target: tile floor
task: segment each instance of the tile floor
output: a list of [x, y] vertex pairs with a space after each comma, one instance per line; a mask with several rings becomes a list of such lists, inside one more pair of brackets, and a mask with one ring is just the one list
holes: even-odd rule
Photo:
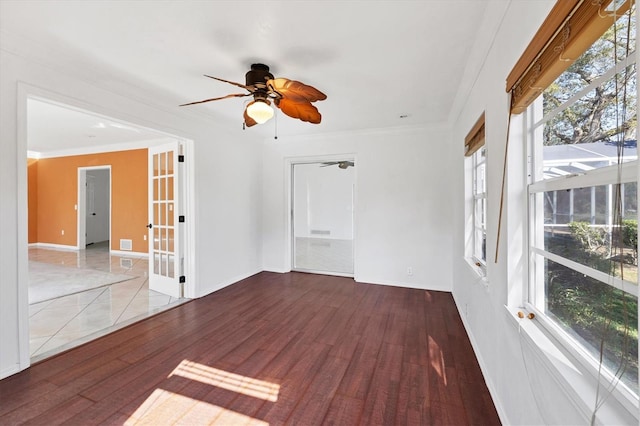
[[313, 271], [344, 274], [350, 275], [354, 273], [353, 246], [353, 240], [296, 237], [295, 242], [295, 260], [294, 269], [298, 270]]
[[30, 345], [31, 362], [38, 361], [111, 332], [117, 329], [186, 301], [186, 299], [177, 299], [148, 289], [148, 259], [110, 255], [107, 242], [93, 245], [86, 250], [78, 251], [66, 251], [37, 248], [29, 248], [29, 260], [67, 266], [73, 268], [86, 268], [122, 274], [131, 275], [130, 280], [34, 304], [29, 305]]

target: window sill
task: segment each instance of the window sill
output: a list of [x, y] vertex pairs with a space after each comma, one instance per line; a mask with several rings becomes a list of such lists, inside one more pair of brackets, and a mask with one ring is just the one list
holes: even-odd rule
[[[519, 310], [525, 312], [524, 309], [515, 309], [505, 306], [506, 314], [509, 318], [508, 322], [516, 328], [521, 338], [522, 350], [526, 350], [535, 356], [549, 373], [584, 418], [585, 425], [590, 423], [597, 389], [597, 379], [581, 363], [577, 361], [558, 344], [540, 327], [535, 319], [519, 318], [517, 314]], [[623, 401], [611, 396], [602, 407], [597, 411], [596, 424], [638, 424], [638, 404], [627, 400]], [[532, 389], [534, 396], [544, 393], [543, 389]], [[539, 407], [543, 416], [549, 411]], [[559, 419], [550, 419], [554, 422]], [[550, 422], [547, 418], [544, 422]]]
[[477, 276], [480, 282], [486, 287], [488, 287], [488, 280], [486, 270], [486, 266], [482, 265], [483, 264], [478, 265], [478, 262], [474, 258], [466, 257], [465, 260], [470, 269], [474, 272]]

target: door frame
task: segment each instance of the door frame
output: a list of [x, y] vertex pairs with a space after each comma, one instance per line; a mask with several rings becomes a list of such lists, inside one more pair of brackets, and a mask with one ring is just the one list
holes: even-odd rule
[[111, 233], [112, 229], [112, 172], [111, 165], [103, 165], [101, 166], [94, 166], [78, 167], [78, 184], [76, 209], [77, 213], [77, 249], [80, 250], [86, 249], [86, 198], [87, 192], [86, 179], [87, 171], [94, 170], [109, 170], [109, 252], [111, 252], [112, 244]]
[[[197, 293], [196, 282], [197, 284], [195, 251], [196, 245], [195, 239], [196, 229], [194, 150], [194, 141], [159, 129], [163, 125], [155, 123], [152, 127], [137, 123], [138, 119], [131, 121], [122, 118], [118, 111], [22, 82], [17, 83], [16, 149], [17, 187], [17, 212], [17, 251], [16, 255], [18, 288], [16, 306], [18, 321], [18, 363], [15, 372], [22, 371], [31, 365], [29, 342], [28, 266], [28, 200], [27, 169], [28, 147], [27, 105], [29, 99], [46, 102], [66, 108], [83, 112], [126, 125], [153, 131], [164, 137], [163, 142], [168, 138], [179, 140], [183, 145], [183, 153], [188, 160], [184, 163], [184, 181], [181, 187], [183, 198], [183, 207], [188, 219], [184, 228], [184, 257], [184, 270], [187, 277], [184, 294], [184, 298], [195, 298]], [[153, 141], [143, 147], [136, 143], [136, 148], [143, 148], [151, 145]], [[125, 148], [120, 145], [121, 150]]]
[[[295, 248], [294, 239], [295, 237], [293, 229], [294, 225], [293, 217], [294, 181], [293, 170], [295, 165], [300, 164], [310, 164], [335, 161], [353, 161], [357, 166], [358, 162], [356, 153], [346, 153], [342, 154], [337, 154], [314, 156], [295, 157], [285, 158], [285, 191], [286, 215], [285, 238], [286, 243], [285, 250], [285, 271], [294, 271], [293, 266], [294, 246]], [[352, 277], [357, 281], [357, 274], [358, 268], [356, 260], [357, 258], [357, 238], [358, 234], [357, 219], [357, 172], [358, 168], [355, 166], [354, 175], [353, 202], [352, 222], [353, 220], [353, 274], [346, 274], [322, 271], [304, 271], [326, 275]]]

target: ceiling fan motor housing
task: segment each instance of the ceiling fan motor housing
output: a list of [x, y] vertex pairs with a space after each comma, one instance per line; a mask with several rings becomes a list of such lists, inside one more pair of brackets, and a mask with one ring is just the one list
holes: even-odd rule
[[251, 70], [246, 73], [245, 77], [247, 86], [254, 86], [259, 89], [266, 89], [266, 84], [267, 80], [271, 80], [275, 78], [269, 71], [269, 67], [263, 64], [251, 64]]

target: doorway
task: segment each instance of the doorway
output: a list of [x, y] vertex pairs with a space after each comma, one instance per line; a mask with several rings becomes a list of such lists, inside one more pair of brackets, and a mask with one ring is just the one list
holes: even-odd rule
[[355, 161], [351, 160], [332, 161], [292, 164], [292, 270], [334, 275], [354, 276], [354, 217]]
[[78, 210], [77, 214], [78, 226], [78, 250], [85, 249], [97, 244], [111, 248], [111, 166], [99, 166], [95, 167], [78, 167]]
[[[194, 142], [94, 113], [47, 98], [24, 94], [26, 116], [23, 145], [36, 173], [28, 177], [47, 182], [53, 160], [57, 162], [55, 172], [64, 163], [64, 182], [72, 181], [75, 174], [78, 178], [77, 195], [70, 187], [64, 195], [74, 198], [56, 203], [71, 206], [61, 213], [51, 211], [49, 204], [41, 205], [37, 197], [28, 196], [27, 221], [31, 227], [32, 218], [38, 220], [38, 209], [47, 220], [54, 214], [64, 215], [66, 233], [58, 229], [55, 236], [65, 241], [53, 241], [44, 228], [23, 240], [25, 256], [19, 259], [26, 263], [28, 272], [26, 304], [19, 309], [26, 314], [21, 315], [21, 353], [28, 355], [24, 364], [43, 359], [118, 329], [138, 320], [170, 308], [187, 300], [155, 291], [149, 285], [148, 236], [147, 185], [147, 151], [170, 141], [179, 144], [181, 156], [189, 158]], [[190, 278], [184, 286], [184, 296], [194, 297], [194, 263], [188, 254], [193, 253], [194, 220], [183, 226], [181, 237], [184, 245], [180, 272]], [[181, 214], [186, 215], [193, 211], [193, 171], [191, 163], [181, 163], [180, 185], [176, 187], [176, 196], [181, 202]], [[31, 283], [36, 280], [39, 287], [34, 298]], [[40, 194], [55, 194], [46, 187]], [[68, 230], [74, 228], [78, 233], [74, 236]], [[139, 211], [143, 222], [138, 225]], [[135, 223], [134, 228], [121, 229]], [[134, 188], [142, 188], [142, 195]], [[69, 284], [76, 286], [69, 291]]]

